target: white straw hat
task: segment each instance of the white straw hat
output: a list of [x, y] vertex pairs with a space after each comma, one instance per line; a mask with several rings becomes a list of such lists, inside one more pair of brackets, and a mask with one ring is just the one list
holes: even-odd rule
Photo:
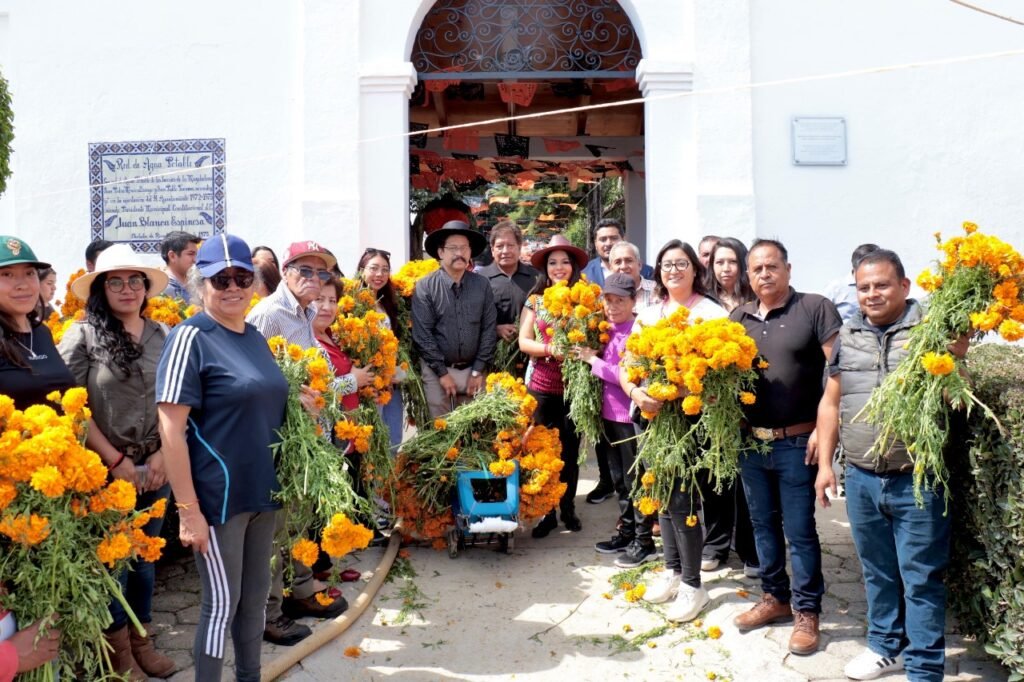
[[128, 244], [114, 244], [100, 253], [96, 260], [96, 267], [94, 272], [88, 273], [77, 279], [71, 285], [71, 292], [84, 302], [88, 299], [91, 286], [96, 277], [103, 273], [121, 270], [137, 271], [143, 273], [149, 280], [148, 296], [159, 296], [166, 288], [169, 281], [168, 275], [160, 269], [145, 265], [141, 259]]

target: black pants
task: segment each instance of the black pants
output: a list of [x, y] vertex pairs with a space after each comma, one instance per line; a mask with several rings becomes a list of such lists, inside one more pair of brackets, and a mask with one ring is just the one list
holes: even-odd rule
[[659, 517], [666, 570], [681, 573], [681, 582], [696, 588], [701, 586], [700, 566], [703, 530], [698, 520], [691, 526], [686, 523], [687, 517], [693, 516], [699, 518], [698, 513], [701, 507], [700, 495], [695, 491], [681, 492], [680, 487], [681, 480], [673, 481], [673, 490], [667, 508], [661, 510]]
[[561, 457], [565, 465], [560, 474], [560, 481], [566, 483], [566, 489], [559, 504], [563, 522], [575, 515], [575, 504], [579, 475], [579, 465], [578, 460], [580, 441], [575, 425], [568, 417], [569, 407], [562, 394], [546, 394], [530, 390], [529, 393], [537, 400], [537, 407], [534, 416], [534, 423], [550, 428], [558, 428], [562, 450]]
[[623, 423], [603, 419], [604, 433], [595, 448], [600, 463], [602, 453], [607, 466], [611, 484], [617, 494], [620, 513], [620, 533], [626, 537], [634, 537], [647, 546], [652, 543], [651, 524], [635, 507], [630, 494], [633, 488], [636, 472], [631, 472], [637, 455], [638, 443], [633, 422]]
[[717, 559], [723, 563], [727, 561], [735, 533], [735, 549], [738, 556], [746, 565], [757, 566], [758, 561], [749, 510], [747, 506], [746, 497], [738, 478], [728, 486], [724, 487], [721, 493], [715, 493], [707, 472], [702, 470], [699, 475], [699, 481], [703, 498], [704, 521], [706, 530], [702, 556], [707, 559]]

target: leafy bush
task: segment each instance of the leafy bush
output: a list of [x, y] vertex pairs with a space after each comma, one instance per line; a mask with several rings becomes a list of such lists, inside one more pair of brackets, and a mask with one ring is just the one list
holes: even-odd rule
[[9, 164], [9, 160], [12, 149], [11, 144], [14, 138], [13, 115], [7, 82], [0, 73], [0, 195], [6, 190], [6, 182], [11, 173]]
[[1010, 680], [1024, 680], [1024, 349], [1001, 345], [983, 345], [972, 350], [968, 358], [977, 397], [992, 408], [1006, 431], [1004, 436], [993, 421], [976, 409], [970, 419], [966, 458], [956, 456], [951, 485], [955, 503], [950, 508], [953, 515], [953, 556], [948, 578], [950, 606], [959, 619], [963, 632], [977, 637], [989, 653], [999, 659], [1011, 672]]

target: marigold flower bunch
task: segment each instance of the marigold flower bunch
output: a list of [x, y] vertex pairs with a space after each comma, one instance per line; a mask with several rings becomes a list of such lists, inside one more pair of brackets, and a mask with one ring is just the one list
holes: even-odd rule
[[[545, 290], [542, 301], [543, 308], [537, 314], [548, 323], [554, 333], [544, 339], [538, 334], [537, 338], [562, 350], [564, 357], [561, 365], [569, 414], [579, 433], [591, 443], [596, 443], [602, 431], [601, 413], [603, 394], [602, 382], [592, 371], [588, 363], [571, 355], [569, 350], [573, 345], [599, 350], [609, 339], [607, 332], [609, 326], [604, 317], [600, 286], [581, 279], [570, 286], [567, 282], [557, 282]], [[585, 458], [585, 449], [581, 447], [580, 458]]]
[[71, 317], [62, 317], [55, 310], [45, 322], [50, 331], [55, 344], [59, 344], [67, 330], [75, 323], [85, 319], [85, 312], [83, 308], [74, 313]]
[[943, 242], [941, 233], [934, 234], [940, 258], [932, 269], [922, 272], [917, 279], [918, 285], [928, 293], [927, 314], [910, 332], [905, 358], [874, 392], [858, 418], [878, 426], [878, 436], [872, 450], [876, 457], [887, 457], [895, 440], [903, 441], [914, 463], [915, 496], [922, 501], [921, 490], [941, 486], [947, 491], [948, 472], [942, 455], [949, 429], [949, 411], [980, 407], [988, 414], [992, 414], [974, 395], [964, 374], [962, 362], [950, 352], [951, 343], [966, 337], [977, 338], [992, 331], [1011, 342], [1024, 338], [1024, 259], [1014, 247], [998, 238], [981, 232], [974, 223], [964, 222], [963, 233]]
[[398, 295], [405, 298], [411, 297], [415, 289], [416, 283], [425, 276], [439, 269], [440, 265], [436, 259], [428, 258], [429, 259], [411, 260], [402, 265], [400, 269], [391, 275], [391, 281]]
[[397, 272], [392, 274], [391, 281], [398, 297], [397, 329], [394, 330], [400, 342], [399, 361], [407, 375], [401, 386], [404, 406], [408, 422], [413, 425], [424, 424], [430, 417], [422, 379], [418, 352], [412, 342], [411, 333], [412, 326], [411, 309], [411, 299], [418, 281], [427, 275], [439, 269], [439, 262], [433, 259], [408, 261]]
[[558, 475], [563, 466], [557, 430], [529, 426], [537, 403], [528, 393], [522, 380], [505, 373], [488, 375], [485, 391], [472, 402], [461, 406], [402, 444], [399, 459], [392, 477], [392, 507], [398, 517], [413, 525], [409, 532], [435, 542], [436, 547], [444, 549], [444, 533], [452, 523], [451, 497], [460, 471], [489, 471], [493, 476], [510, 476], [518, 463], [520, 470], [520, 517], [525, 520], [542, 517], [556, 506], [565, 488]]
[[163, 296], [155, 296], [147, 299], [146, 307], [143, 312], [143, 316], [156, 322], [165, 324], [169, 327], [174, 327], [198, 311], [198, 307], [189, 305], [185, 300]]
[[[8, 589], [0, 592], [0, 608], [11, 610], [22, 623], [42, 620], [47, 628], [59, 619], [65, 653], [58, 665], [63, 676], [73, 680], [78, 670], [89, 679], [103, 679], [112, 673], [106, 654], [95, 646], [111, 622], [108, 605], [114, 598], [122, 602], [136, 626], [140, 628], [109, 569], [120, 570], [131, 558], [153, 561], [159, 558], [165, 540], [148, 536], [141, 530], [151, 518], [164, 515], [165, 503], [137, 513], [135, 487], [118, 479], [107, 485], [108, 470], [97, 454], [83, 446], [90, 414], [85, 388], [73, 388], [62, 394], [56, 391], [46, 396], [60, 411], [48, 404], [34, 405], [20, 411], [9, 396], [0, 395], [0, 583]], [[47, 667], [18, 679], [43, 679], [53, 676], [53, 669]]]
[[[313, 552], [302, 540], [307, 539], [308, 528], [325, 528], [336, 513], [351, 515], [364, 510], [365, 501], [356, 495], [342, 455], [331, 441], [324, 424], [336, 433], [344, 421], [336, 397], [329, 385], [334, 376], [320, 348], [303, 349], [278, 336], [268, 339], [268, 344], [289, 385], [289, 392], [284, 423], [278, 433], [280, 440], [274, 446], [280, 490], [274, 497], [282, 503], [285, 521], [279, 529], [278, 540], [283, 546], [292, 548], [293, 556], [301, 562]], [[303, 385], [320, 392], [319, 417], [315, 418], [306, 411], [299, 398]], [[339, 583], [337, 568], [333, 568], [328, 582]], [[285, 565], [286, 574], [292, 570], [290, 562]], [[354, 435], [363, 438], [368, 435], [361, 431]]]
[[84, 312], [85, 302], [79, 299], [71, 290], [71, 286], [74, 281], [86, 274], [86, 269], [79, 269], [70, 275], [66, 284], [65, 295], [63, 300], [60, 304], [60, 317], [64, 320], [74, 318], [79, 311]]
[[656, 415], [644, 414], [652, 423], [641, 439], [639, 454], [647, 470], [634, 492], [638, 505], [646, 513], [652, 513], [667, 504], [675, 482], [680, 480], [685, 487], [694, 487], [696, 471], [707, 468], [717, 488], [736, 476], [739, 451], [744, 447], [738, 426], [742, 418], [742, 405], [752, 403], [756, 398], [750, 390], [755, 378], [753, 364], [757, 354], [756, 345], [741, 325], [724, 318], [709, 320], [689, 320], [689, 309], [681, 307], [667, 317], [628, 337], [623, 365], [631, 382], [642, 384], [650, 397], [664, 403]]
[[548, 428], [541, 425], [536, 425], [530, 428], [522, 443], [519, 459], [521, 472], [520, 499], [519, 517], [526, 523], [542, 518], [558, 506], [567, 484], [560, 481], [560, 473], [564, 466], [561, 456], [561, 443], [557, 429]]
[[376, 310], [377, 299], [373, 291], [359, 279], [343, 279], [338, 304], [338, 316], [330, 331], [339, 346], [358, 367], [373, 367], [375, 374], [373, 382], [359, 390], [360, 408], [348, 418], [352, 421], [371, 428], [364, 438], [355, 441], [356, 449], [364, 453], [362, 478], [372, 481], [375, 472], [386, 479], [388, 469], [393, 465], [390, 439], [377, 407], [391, 401], [395, 373], [398, 365], [399, 343], [395, 334], [387, 325], [387, 315]]

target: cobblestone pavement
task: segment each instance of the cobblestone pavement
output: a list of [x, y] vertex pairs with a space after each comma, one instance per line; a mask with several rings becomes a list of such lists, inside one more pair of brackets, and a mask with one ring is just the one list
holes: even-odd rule
[[[707, 680], [713, 672], [717, 679], [770, 681], [843, 680], [842, 666], [864, 646], [866, 607], [860, 567], [849, 534], [842, 500], [818, 514], [827, 592], [823, 603], [821, 651], [804, 658], [787, 653], [790, 626], [783, 624], [740, 635], [730, 621], [759, 598], [759, 583], [744, 577], [738, 560], [703, 576], [712, 601], [701, 615], [702, 627], [668, 627], [660, 609], [626, 602], [621, 592], [612, 596], [609, 579], [618, 572], [611, 557], [594, 553], [593, 543], [610, 536], [617, 513], [613, 500], [600, 505], [583, 504], [582, 496], [592, 487], [592, 481], [582, 481], [579, 510], [585, 530], [574, 534], [561, 529], [541, 541], [521, 532], [511, 555], [500, 554], [494, 546], [469, 548], [455, 559], [426, 547], [410, 547], [408, 563], [417, 574], [415, 578], [398, 578], [384, 585], [371, 606], [347, 632], [291, 670], [285, 678], [293, 681], [364, 680], [637, 680]], [[171, 680], [192, 680], [191, 647], [198, 610], [199, 582], [191, 559], [184, 558], [159, 568], [154, 618], [158, 647], [176, 660], [182, 668]], [[956, 634], [951, 623], [947, 640], [947, 680], [1005, 681], [1007, 673], [971, 642]], [[373, 548], [346, 562], [369, 578], [384, 552]], [[366, 582], [345, 585], [346, 596], [351, 604]], [[719, 640], [707, 639], [707, 628], [718, 624], [723, 634]], [[264, 662], [276, 657], [280, 648], [264, 645]], [[650, 635], [650, 644], [631, 639]], [[905, 679], [897, 674], [883, 680]]]

